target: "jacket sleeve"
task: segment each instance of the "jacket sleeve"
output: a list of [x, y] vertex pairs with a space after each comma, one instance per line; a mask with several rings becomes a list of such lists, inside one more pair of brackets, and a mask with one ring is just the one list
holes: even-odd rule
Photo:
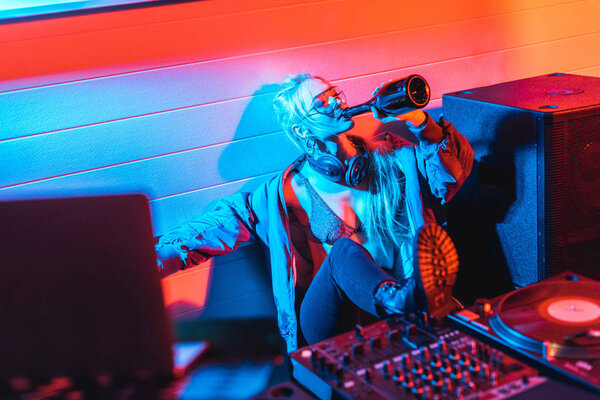
[[444, 204], [453, 197], [469, 175], [473, 164], [474, 153], [467, 139], [455, 129], [453, 125], [445, 120], [441, 120], [439, 125], [433, 121], [427, 113], [427, 120], [422, 126], [416, 127], [409, 126], [409, 130], [414, 133], [419, 140], [419, 144], [415, 150], [419, 169], [422, 175], [426, 177], [432, 193]]
[[241, 243], [251, 239], [256, 223], [256, 216], [250, 206], [251, 193], [239, 193], [218, 200], [209, 211], [205, 212], [199, 217], [161, 236], [156, 246], [158, 266], [163, 277], [188, 267], [199, 264], [211, 257], [225, 254], [237, 249]]

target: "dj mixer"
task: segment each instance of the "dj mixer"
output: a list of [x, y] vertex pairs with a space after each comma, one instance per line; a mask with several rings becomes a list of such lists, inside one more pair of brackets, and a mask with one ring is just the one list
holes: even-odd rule
[[[532, 350], [519, 350], [519, 341], [503, 332], [494, 333], [494, 326], [499, 326], [501, 322], [494, 322], [494, 315], [509, 318], [514, 317], [512, 297], [517, 290], [491, 302], [478, 302], [476, 307], [461, 310], [441, 319], [433, 319], [426, 315], [394, 316], [367, 326], [358, 326], [352, 331], [300, 349], [290, 355], [295, 380], [317, 397], [323, 399], [405, 399], [430, 400], [465, 399], [469, 400], [532, 399], [538, 398], [559, 399], [570, 397], [581, 399], [600, 399], [599, 370], [597, 351], [598, 341], [580, 336], [594, 336], [600, 316], [600, 307], [596, 316], [595, 307], [585, 318], [580, 315], [565, 318], [580, 318], [566, 331], [574, 338], [561, 349], [572, 351], [561, 354], [552, 341], [539, 340], [540, 356], [536, 356]], [[529, 328], [528, 321], [539, 327], [540, 322], [519, 308], [519, 325], [512, 318], [509, 322], [526, 332], [513, 335], [519, 338], [530, 332], [555, 338], [553, 331], [544, 333], [545, 325], [540, 329]], [[529, 290], [525, 296], [516, 296], [523, 307], [531, 301]], [[547, 291], [542, 293], [534, 306], [551, 299]], [[578, 296], [577, 307], [593, 302], [588, 295], [583, 301]], [[578, 286], [600, 285], [593, 280]], [[541, 355], [544, 344], [547, 348], [546, 361]], [[555, 297], [566, 302], [564, 293], [560, 292]], [[579, 308], [574, 308], [571, 313], [579, 312]], [[498, 303], [507, 309], [498, 309]], [[523, 343], [531, 342], [522, 338]]]

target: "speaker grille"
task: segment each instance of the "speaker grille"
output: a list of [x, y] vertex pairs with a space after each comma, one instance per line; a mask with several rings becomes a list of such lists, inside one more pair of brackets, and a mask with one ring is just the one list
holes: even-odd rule
[[545, 271], [544, 275], [553, 275], [559, 272], [565, 267], [566, 257], [565, 247], [561, 240], [565, 235], [565, 225], [566, 193], [565, 173], [567, 172], [566, 165], [566, 148], [565, 139], [566, 135], [564, 122], [561, 122], [550, 125], [551, 129], [550, 138], [546, 142], [547, 147], [546, 154], [553, 154], [546, 160], [549, 165], [549, 172], [546, 176], [551, 178], [545, 180], [546, 190], [546, 238]]
[[[550, 139], [547, 143], [546, 150], [549, 173], [546, 182], [546, 275], [553, 275], [567, 269], [578, 271], [594, 271], [600, 264], [600, 116], [597, 109], [595, 115], [571, 119], [553, 124]], [[582, 116], [573, 113], [571, 117]]]

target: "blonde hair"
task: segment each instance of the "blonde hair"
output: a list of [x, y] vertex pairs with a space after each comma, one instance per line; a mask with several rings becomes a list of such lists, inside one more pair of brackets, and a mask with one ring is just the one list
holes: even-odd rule
[[399, 249], [403, 242], [411, 240], [411, 236], [406, 208], [405, 179], [397, 153], [386, 151], [379, 148], [370, 151], [370, 160], [369, 189], [370, 195], [367, 199], [367, 214], [365, 225], [367, 236], [374, 241], [385, 254], [390, 243]]
[[[386, 245], [392, 243], [399, 248], [403, 242], [410, 239], [410, 233], [406, 211], [405, 200], [405, 180], [397, 155], [384, 146], [374, 148], [370, 148], [365, 143], [366, 149], [370, 154], [369, 160], [370, 164], [368, 176], [370, 194], [367, 201], [367, 218], [364, 222], [365, 230], [369, 238], [372, 238], [384, 253], [388, 250]], [[309, 74], [289, 75], [281, 84], [273, 102], [276, 115], [281, 126], [291, 139], [298, 145], [299, 139], [292, 130], [293, 125], [300, 122], [309, 110], [312, 104], [306, 104], [299, 94], [299, 89], [303, 82], [309, 79], [323, 79]]]
[[288, 136], [296, 143], [298, 139], [291, 129], [293, 125], [301, 121], [308, 111], [311, 105], [305, 103], [299, 92], [299, 88], [306, 80], [315, 78], [313, 75], [306, 74], [288, 75], [280, 85], [278, 91], [273, 100], [273, 104], [278, 121], [281, 126]]

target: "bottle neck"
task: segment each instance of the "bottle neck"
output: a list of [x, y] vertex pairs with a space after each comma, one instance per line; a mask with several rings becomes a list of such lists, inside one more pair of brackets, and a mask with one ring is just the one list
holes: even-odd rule
[[343, 116], [349, 119], [361, 114], [371, 111], [371, 107], [373, 103], [372, 100], [368, 100], [370, 101], [351, 107], [349, 107], [343, 110]]

